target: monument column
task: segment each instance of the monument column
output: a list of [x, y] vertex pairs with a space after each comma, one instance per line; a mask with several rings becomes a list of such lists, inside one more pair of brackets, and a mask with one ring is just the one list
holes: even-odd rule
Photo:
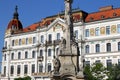
[[[70, 80], [68, 79], [73, 80], [84, 80], [84, 77], [82, 73], [83, 72], [78, 72], [80, 71], [79, 60], [79, 49], [78, 44], [75, 40], [73, 34], [73, 27], [72, 12], [72, 6], [71, 6], [73, 2], [73, 0], [64, 0], [65, 6], [65, 27], [64, 25], [65, 29], [63, 31], [63, 36], [61, 40], [60, 47], [59, 45], [60, 49], [59, 54], [57, 59], [55, 56], [54, 61], [54, 69], [52, 73], [51, 71], [52, 79], [53, 80]], [[78, 74], [80, 73], [80, 75]]]

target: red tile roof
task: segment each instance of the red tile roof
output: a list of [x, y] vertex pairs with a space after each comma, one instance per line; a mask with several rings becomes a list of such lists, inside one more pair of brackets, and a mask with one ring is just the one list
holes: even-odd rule
[[120, 17], [120, 8], [115, 8], [117, 9], [114, 9], [102, 11], [97, 12], [88, 14], [88, 15], [85, 20], [85, 22], [97, 21], [100, 20], [107, 19], [111, 18]]
[[[120, 17], [120, 8], [115, 8], [117, 9], [106, 10], [93, 13], [88, 14], [86, 18], [85, 17], [85, 22], [97, 21], [100, 20], [107, 19], [111, 18]], [[44, 27], [48, 25], [58, 17], [58, 16], [52, 16], [54, 17], [49, 17], [45, 18], [39, 22], [31, 25], [25, 28], [24, 28], [22, 32], [28, 32], [36, 30], [37, 27]], [[73, 13], [73, 21], [76, 22], [74, 21], [79, 21], [81, 18], [80, 12], [76, 12], [78, 13]], [[64, 18], [64, 15], [63, 15], [59, 17]]]

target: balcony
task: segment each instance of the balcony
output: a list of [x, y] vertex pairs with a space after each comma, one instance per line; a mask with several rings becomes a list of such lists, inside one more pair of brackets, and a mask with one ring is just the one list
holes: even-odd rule
[[43, 56], [38, 56], [38, 61], [42, 62], [44, 58]]
[[54, 44], [56, 45], [60, 45], [58, 44], [62, 41], [60, 39], [58, 40], [54, 40]]
[[46, 41], [46, 46], [52, 46], [52, 41]]
[[4, 53], [7, 49], [7, 47], [3, 47], [2, 50]]

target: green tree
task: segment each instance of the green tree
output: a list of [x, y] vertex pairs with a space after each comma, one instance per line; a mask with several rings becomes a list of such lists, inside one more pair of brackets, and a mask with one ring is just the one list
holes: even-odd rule
[[112, 66], [108, 68], [108, 73], [109, 71], [108, 75], [108, 79], [106, 80], [120, 80], [120, 65], [116, 64], [114, 65], [112, 65]]
[[107, 74], [107, 70], [106, 69], [103, 65], [102, 63], [94, 63], [91, 67], [89, 66], [85, 66], [84, 71], [86, 79], [87, 80], [104, 80], [102, 79], [106, 78]]

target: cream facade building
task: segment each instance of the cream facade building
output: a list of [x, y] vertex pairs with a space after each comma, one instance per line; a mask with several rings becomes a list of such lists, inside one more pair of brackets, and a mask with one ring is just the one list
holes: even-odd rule
[[[53, 70], [53, 55], [57, 56], [59, 53], [59, 45], [60, 41], [63, 36], [63, 31], [65, 30], [64, 25], [65, 27], [64, 12], [62, 12], [58, 15], [55, 15], [47, 17], [42, 20], [27, 27], [23, 28], [22, 24], [19, 19], [19, 15], [17, 11], [17, 6], [13, 15], [13, 19], [10, 21], [6, 30], [4, 41], [4, 46], [2, 52], [2, 80], [14, 80], [14, 78], [22, 77], [26, 76], [30, 76], [34, 79], [39, 80], [50, 80], [49, 76], [49, 72]], [[113, 64], [120, 64], [120, 35], [120, 8], [115, 8], [115, 9], [111, 6], [106, 6], [108, 7], [103, 7], [97, 12], [91, 13], [87, 13], [83, 11], [78, 9], [74, 9], [72, 12], [73, 21], [74, 29], [74, 34], [76, 38], [76, 40], [79, 44], [79, 51], [80, 53], [79, 60], [81, 60], [81, 57], [84, 58], [84, 64], [89, 65], [90, 65], [96, 62], [101, 62], [107, 67]]]

